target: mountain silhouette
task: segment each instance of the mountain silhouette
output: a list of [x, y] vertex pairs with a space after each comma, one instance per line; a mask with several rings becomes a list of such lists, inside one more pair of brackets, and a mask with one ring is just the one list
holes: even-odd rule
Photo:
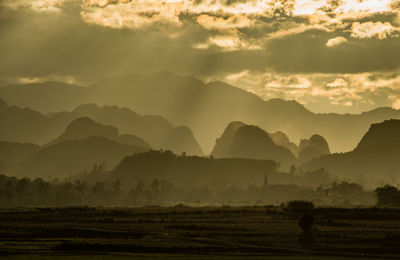
[[236, 121], [228, 124], [223, 133], [220, 137], [216, 139], [215, 145], [211, 153], [212, 156], [216, 158], [222, 158], [227, 156], [231, 151], [231, 147], [236, 133], [239, 128], [246, 125], [242, 122], [238, 121]]
[[288, 149], [298, 158], [299, 148], [295, 143], [291, 142], [286, 134], [280, 131], [278, 131], [274, 133], [269, 133], [269, 135], [274, 142], [276, 144], [280, 146], [284, 147]]
[[213, 151], [211, 155], [217, 158], [238, 158], [261, 159], [274, 160], [286, 167], [296, 163], [296, 159], [289, 149], [276, 145], [267, 132], [256, 126], [252, 125], [247, 125], [240, 122], [234, 122], [229, 124], [222, 135], [217, 141]]
[[156, 138], [153, 133], [153, 130], [141, 116], [131, 110], [127, 108], [122, 108], [115, 106], [105, 106], [101, 107], [97, 105], [93, 104], [85, 104], [77, 107], [73, 112], [77, 113], [84, 117], [88, 117], [99, 123], [106, 125], [111, 125], [117, 128], [121, 133], [128, 134], [132, 134], [140, 137], [152, 143], [155, 138]]
[[275, 162], [266, 160], [238, 159], [232, 158], [218, 159], [214, 159], [206, 157], [190, 156], [178, 156], [169, 151], [148, 151], [150, 152], [136, 154], [125, 158], [114, 169], [110, 174], [110, 178], [117, 179], [125, 185], [136, 185], [139, 180], [146, 182], [154, 181], [154, 179], [169, 181], [180, 187], [184, 187], [188, 189], [195, 187], [208, 187], [207, 190], [224, 189], [230, 187], [234, 184], [244, 187], [251, 184], [258, 184], [264, 177], [265, 171], [274, 172], [277, 166]]
[[0, 141], [0, 172], [3, 173], [7, 172], [10, 169], [14, 167], [27, 158], [35, 153], [41, 149], [40, 146], [32, 144], [26, 143], [22, 143], [24, 144], [18, 143], [6, 142]]
[[330, 154], [330, 150], [327, 141], [322, 136], [315, 134], [308, 139], [302, 139], [299, 146], [299, 162], [306, 162], [324, 155], [328, 155]]
[[74, 120], [68, 125], [63, 133], [57, 138], [49, 143], [48, 145], [59, 143], [65, 141], [85, 139], [93, 136], [106, 138], [114, 141], [136, 146], [145, 148], [146, 149], [150, 149], [150, 145], [148, 144], [142, 139], [133, 135], [119, 135], [118, 129], [112, 126], [104, 125], [98, 123], [91, 119], [87, 117], [83, 117]]
[[362, 150], [372, 149], [376, 147], [389, 146], [400, 143], [400, 120], [387, 120], [383, 122], [378, 124], [372, 124], [369, 130], [363, 137], [358, 145], [355, 149], [355, 151]]
[[0, 140], [5, 141], [21, 143], [42, 143], [48, 140], [49, 135], [48, 131], [49, 123], [49, 119], [44, 115], [36, 111], [30, 109], [24, 108], [20, 108], [16, 106], [10, 106], [0, 111]]
[[152, 131], [155, 135], [156, 140], [155, 141], [155, 147], [160, 147], [162, 137], [164, 136], [174, 128], [174, 126], [167, 120], [163, 117], [155, 115], [143, 115], [142, 117], [145, 122], [151, 127]]
[[[400, 119], [400, 111], [389, 108], [380, 108], [359, 114], [317, 114], [313, 113], [297, 102], [278, 99], [273, 99], [265, 101], [251, 93], [222, 82], [215, 82], [205, 83], [192, 77], [183, 77], [164, 71], [148, 75], [131, 74], [113, 77], [98, 81], [87, 87], [80, 87], [73, 85], [50, 83], [40, 83], [6, 87], [0, 88], [0, 95], [10, 104], [16, 104], [23, 107], [29, 106], [43, 112], [51, 112], [72, 109], [80, 104], [95, 103], [100, 106], [109, 105], [116, 105], [129, 108], [140, 114], [150, 114], [159, 115], [167, 119], [174, 125], [184, 125], [190, 128], [205, 151], [211, 151], [215, 140], [231, 121], [242, 121], [257, 125], [271, 133], [281, 131], [296, 143], [305, 138], [317, 133], [329, 140], [331, 151], [342, 152], [352, 150], [371, 124], [381, 122], [388, 119]], [[136, 133], [131, 133], [141, 137], [151, 143], [145, 136], [141, 136]]]
[[400, 140], [399, 136], [400, 128], [400, 120], [387, 120], [381, 123], [372, 124], [356, 148], [350, 152], [344, 153], [337, 153], [316, 158], [302, 165], [301, 168], [305, 170], [324, 168], [333, 174], [343, 178], [353, 179], [371, 185], [378, 185], [384, 182], [396, 182], [400, 172], [399, 160], [400, 156]]
[[186, 153], [188, 155], [203, 155], [203, 151], [196, 140], [192, 132], [189, 128], [184, 126], [173, 128], [173, 129], [166, 134], [163, 139], [161, 146], [162, 149], [170, 150], [178, 154]]
[[41, 177], [64, 177], [80, 173], [91, 168], [95, 164], [105, 163], [110, 170], [116, 165], [126, 156], [141, 152], [148, 151], [142, 147], [128, 145], [117, 142], [101, 137], [90, 137], [85, 139], [73, 140], [64, 140], [46, 147], [35, 153], [20, 164], [12, 173], [20, 176]]
[[[160, 149], [164, 136], [175, 127], [163, 117], [155, 115], [149, 115], [141, 116], [129, 109], [115, 106], [106, 106], [102, 107], [92, 104], [86, 104], [79, 106], [71, 112], [66, 111], [53, 113], [44, 114], [30, 109], [25, 109], [14, 106], [9, 107], [3, 105], [4, 109], [0, 111], [0, 122], [2, 126], [0, 129], [0, 140], [23, 143], [25, 142], [36, 143], [41, 145], [55, 139], [62, 134], [68, 125], [75, 120], [84, 117], [90, 118], [99, 123], [117, 128], [119, 132], [123, 133], [122, 142], [129, 144], [147, 147], [149, 142], [153, 148]], [[116, 139], [115, 134], [98, 133], [96, 134], [107, 138]], [[76, 135], [80, 138], [90, 136], [80, 132], [80, 129], [76, 129]], [[134, 136], [136, 136], [137, 143], [134, 143]]]

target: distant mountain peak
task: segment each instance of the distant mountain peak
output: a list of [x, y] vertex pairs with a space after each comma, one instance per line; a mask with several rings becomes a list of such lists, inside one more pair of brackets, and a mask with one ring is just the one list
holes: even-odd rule
[[306, 108], [306, 107], [295, 100], [285, 100], [278, 98], [274, 98], [266, 101], [265, 101], [267, 105], [273, 107], [277, 109], [284, 108], [285, 110], [292, 111], [309, 113], [310, 114], [314, 114]]
[[240, 121], [234, 121], [230, 123], [229, 123], [227, 127], [225, 129], [222, 134], [216, 141], [212, 152], [210, 153], [215, 157], [222, 157], [229, 152], [230, 147], [233, 141], [235, 135], [238, 129], [246, 124]]
[[372, 124], [367, 132], [363, 137], [356, 148], [356, 151], [367, 147], [379, 145], [385, 145], [392, 144], [400, 142], [400, 120], [394, 119], [389, 119], [391, 120], [386, 120], [380, 123]]
[[73, 110], [76, 111], [84, 109], [93, 110], [91, 109], [96, 109], [100, 108], [100, 106], [94, 103], [89, 103], [87, 104], [83, 104], [78, 106]]
[[278, 131], [274, 133], [269, 133], [270, 138], [271, 137], [275, 144], [279, 145], [288, 149], [298, 158], [299, 148], [295, 143], [291, 142], [289, 138], [286, 134], [281, 131]]
[[396, 114], [399, 110], [394, 109], [391, 107], [379, 107], [368, 111], [362, 112], [361, 115], [366, 116], [376, 115], [378, 116], [384, 114]]
[[296, 159], [290, 150], [275, 143], [266, 131], [255, 125], [247, 125], [238, 121], [229, 123], [222, 135], [217, 140], [213, 150], [212, 155], [217, 158], [240, 158], [263, 159], [274, 160], [281, 163], [286, 166], [290, 165], [295, 163]]
[[98, 123], [88, 117], [82, 117], [74, 120], [67, 126], [65, 132], [59, 137], [54, 141], [58, 142], [66, 140], [82, 139], [87, 138], [93, 136], [99, 136], [111, 139], [116, 139], [118, 136], [118, 130], [114, 127], [110, 126], [106, 126]]
[[299, 160], [300, 162], [304, 162], [309, 161], [315, 158], [330, 154], [330, 149], [328, 143], [324, 137], [320, 135], [316, 134], [314, 134], [308, 139], [303, 139], [300, 141], [299, 150]]
[[161, 146], [164, 149], [170, 150], [178, 154], [180, 154], [184, 152], [189, 155], [203, 155], [203, 151], [195, 138], [191, 129], [185, 126], [179, 126], [174, 128], [165, 135], [163, 139], [164, 139]]

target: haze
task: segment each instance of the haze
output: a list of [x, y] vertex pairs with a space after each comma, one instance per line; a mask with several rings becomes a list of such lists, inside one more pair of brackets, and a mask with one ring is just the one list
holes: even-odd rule
[[276, 259], [400, 259], [400, 0], [48, 0], [0, 0], [0, 256], [15, 259], [177, 259]]
[[399, 0], [304, 1], [212, 0], [185, 1], [181, 0], [156, 1], [152, 0], [131, 1], [127, 0], [1, 0], [0, 5], [0, 84], [42, 82], [51, 80], [86, 85], [107, 77], [121, 75], [134, 72], [144, 74], [167, 70], [180, 75], [194, 76], [207, 82], [220, 80], [254, 93], [266, 100], [272, 98], [295, 100], [314, 112], [358, 113], [381, 106], [400, 108], [399, 90], [400, 42]]

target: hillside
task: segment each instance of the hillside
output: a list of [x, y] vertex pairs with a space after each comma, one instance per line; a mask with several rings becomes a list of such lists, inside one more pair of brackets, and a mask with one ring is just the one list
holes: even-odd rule
[[232, 122], [227, 127], [222, 136], [218, 139], [211, 155], [217, 158], [238, 158], [261, 159], [273, 160], [279, 162], [282, 166], [287, 167], [296, 163], [296, 159], [289, 149], [276, 145], [267, 132], [256, 126], [244, 124], [240, 122]]
[[[0, 99], [0, 125], [3, 125], [0, 129], [0, 141], [8, 141], [22, 143], [31, 143], [44, 144], [55, 139], [63, 133], [68, 125], [75, 120], [82, 117], [88, 117], [99, 123], [106, 125], [111, 125], [124, 135], [124, 140], [130, 139], [131, 145], [133, 140], [132, 136], [136, 136], [148, 143], [153, 144], [155, 148], [160, 148], [162, 138], [165, 134], [173, 129], [173, 125], [161, 116], [151, 115], [141, 116], [129, 109], [112, 106], [107, 106], [101, 107], [91, 104], [81, 105], [72, 111], [67, 111], [44, 114], [34, 110], [26, 108], [21, 108], [17, 106], [7, 106], [7, 103]], [[77, 134], [80, 135], [80, 130], [77, 130]], [[82, 134], [87, 137], [88, 135]]]
[[284, 147], [288, 149], [298, 158], [299, 148], [295, 143], [291, 142], [286, 134], [280, 131], [278, 131], [274, 133], [269, 133], [269, 135], [274, 142], [276, 144], [280, 146]]
[[48, 140], [49, 136], [53, 136], [49, 132], [50, 122], [48, 118], [44, 115], [36, 111], [26, 108], [20, 108], [16, 106], [10, 106], [0, 111], [0, 140], [4, 141], [22, 143], [36, 143], [41, 144]]
[[333, 174], [343, 178], [356, 180], [367, 185], [379, 185], [382, 183], [395, 183], [399, 180], [400, 172], [399, 160], [400, 156], [400, 139], [398, 134], [400, 131], [400, 120], [388, 120], [381, 123], [371, 125], [369, 129], [355, 149], [346, 153], [337, 153], [320, 157], [304, 164], [300, 167], [305, 170], [324, 168]]
[[[389, 108], [380, 108], [360, 114], [314, 114], [297, 102], [274, 99], [265, 101], [251, 93], [222, 82], [215, 82], [205, 83], [192, 77], [181, 77], [165, 71], [158, 73], [146, 75], [130, 74], [104, 79], [84, 88], [70, 85], [56, 86], [46, 83], [5, 87], [0, 89], [0, 94], [9, 104], [33, 107], [45, 112], [50, 112], [70, 109], [84, 103], [95, 103], [101, 106], [106, 105], [116, 105], [129, 108], [140, 114], [155, 114], [166, 118], [174, 125], [185, 125], [191, 129], [206, 153], [211, 151], [215, 140], [229, 123], [233, 121], [242, 121], [257, 125], [271, 133], [279, 131], [283, 132], [295, 143], [316, 133], [322, 136], [329, 142], [331, 152], [345, 152], [353, 149], [371, 124], [394, 118], [400, 118], [400, 111]], [[62, 96], [65, 88], [68, 93]], [[56, 91], [59, 87], [63, 91]]]
[[112, 126], [100, 124], [91, 119], [87, 117], [83, 117], [74, 120], [67, 126], [65, 130], [60, 136], [53, 140], [47, 145], [51, 145], [59, 143], [65, 141], [86, 139], [86, 138], [95, 136], [97, 137], [101, 137], [112, 140], [118, 142], [145, 148], [146, 149], [150, 149], [150, 145], [148, 144], [142, 139], [133, 135], [129, 135], [127, 134], [123, 135], [119, 135], [118, 129]]
[[116, 165], [126, 156], [136, 153], [143, 152], [148, 150], [142, 147], [133, 146], [120, 143], [100, 137], [90, 137], [85, 139], [64, 141], [48, 146], [37, 152], [22, 162], [12, 173], [19, 176], [41, 177], [44, 178], [66, 177], [70, 175], [78, 174], [86, 170], [90, 170], [94, 164], [100, 164], [105, 163], [108, 169], [112, 169]]
[[10, 169], [14, 167], [27, 158], [35, 153], [41, 149], [40, 146], [32, 144], [26, 143], [23, 144], [19, 143], [6, 142], [0, 141], [0, 173], [6, 173]]
[[139, 136], [148, 142], [153, 143], [155, 138], [152, 127], [138, 114], [131, 110], [127, 108], [121, 108], [117, 106], [105, 106], [101, 107], [97, 105], [93, 104], [86, 104], [84, 105], [80, 105], [72, 111], [83, 117], [88, 117], [99, 123], [106, 125], [110, 125], [116, 127], [120, 133], [125, 134], [131, 134]]
[[319, 135], [315, 134], [308, 139], [302, 139], [299, 146], [299, 156], [298, 158], [300, 163], [303, 163], [322, 156], [325, 155], [329, 155], [330, 151], [329, 146], [325, 138]]
[[241, 187], [246, 187], [250, 184], [256, 184], [263, 180], [265, 171], [273, 172], [276, 167], [276, 162], [265, 160], [235, 159], [231, 158], [227, 159], [214, 159], [205, 157], [189, 156], [178, 156], [170, 152], [152, 151], [127, 157], [111, 172], [110, 178], [119, 180], [123, 185], [128, 186], [136, 185], [139, 180], [149, 183], [156, 179], [162, 179], [173, 183], [177, 186], [189, 189], [193, 187], [204, 188], [208, 187], [209, 190], [220, 189], [225, 189], [235, 184]]
[[161, 148], [172, 151], [178, 154], [186, 153], [188, 155], [199, 155], [199, 156], [203, 155], [203, 151], [196, 140], [192, 132], [188, 127], [181, 126], [172, 129], [172, 130], [165, 134], [162, 138]]

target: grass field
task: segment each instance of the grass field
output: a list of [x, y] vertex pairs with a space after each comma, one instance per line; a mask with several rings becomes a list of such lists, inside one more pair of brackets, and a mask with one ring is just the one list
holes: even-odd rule
[[297, 223], [303, 212], [292, 212], [276, 207], [158, 207], [136, 208], [82, 208], [21, 208], [0, 210], [0, 256], [12, 259], [109, 259], [117, 257], [129, 259], [250, 259], [358, 259], [362, 258], [385, 259], [400, 259], [400, 209], [361, 208], [357, 209], [318, 208], [311, 211], [315, 218], [312, 240], [300, 239], [302, 232]]

